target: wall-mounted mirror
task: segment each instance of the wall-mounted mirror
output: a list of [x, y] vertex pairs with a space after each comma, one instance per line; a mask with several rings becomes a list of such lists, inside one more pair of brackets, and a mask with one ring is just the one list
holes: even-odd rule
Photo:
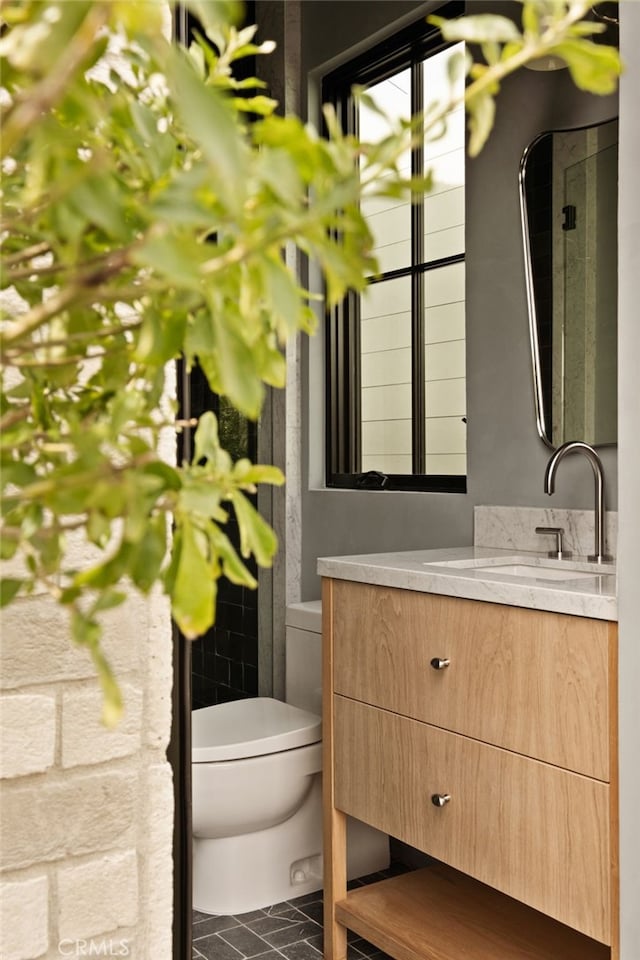
[[520, 195], [538, 432], [547, 445], [556, 447], [567, 440], [582, 440], [593, 445], [615, 444], [617, 440], [617, 212], [618, 120], [581, 128], [546, 133], [536, 138], [524, 153], [520, 170]]

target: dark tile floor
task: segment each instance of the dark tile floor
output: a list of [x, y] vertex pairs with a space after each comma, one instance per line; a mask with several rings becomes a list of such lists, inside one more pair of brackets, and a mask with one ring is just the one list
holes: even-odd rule
[[[194, 911], [192, 931], [194, 960], [247, 960], [319, 960], [322, 956], [323, 935], [322, 920], [322, 890], [289, 901], [237, 916], [214, 916]], [[388, 955], [350, 931], [348, 937], [348, 960], [389, 960]], [[366, 884], [405, 872], [407, 868], [402, 864], [393, 862], [388, 870], [350, 882], [349, 887]]]

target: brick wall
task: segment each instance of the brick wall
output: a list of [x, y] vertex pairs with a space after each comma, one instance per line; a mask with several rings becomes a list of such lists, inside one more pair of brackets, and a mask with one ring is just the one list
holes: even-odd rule
[[171, 645], [169, 613], [161, 597], [147, 601], [135, 596], [106, 619], [105, 649], [120, 681], [125, 701], [125, 717], [113, 732], [100, 723], [101, 695], [88, 654], [72, 645], [65, 616], [48, 598], [36, 596], [15, 603], [2, 613], [0, 719], [2, 831], [0, 845], [0, 956], [5, 960], [92, 955], [168, 958], [171, 954], [172, 880], [172, 779], [165, 755], [170, 725]]

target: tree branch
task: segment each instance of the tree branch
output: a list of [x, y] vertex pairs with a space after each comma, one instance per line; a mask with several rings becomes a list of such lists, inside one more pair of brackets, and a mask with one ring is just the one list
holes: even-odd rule
[[[97, 329], [96, 331], [79, 332], [71, 334], [64, 338], [56, 338], [39, 341], [38, 343], [30, 342], [10, 347], [5, 350], [5, 360], [12, 364], [14, 358], [33, 351], [67, 346], [72, 343], [80, 344], [125, 333], [134, 330], [142, 325], [141, 319], [130, 322]], [[90, 359], [90, 355], [86, 355], [85, 359]]]
[[14, 408], [6, 412], [0, 420], [0, 434], [12, 426], [28, 418], [32, 412], [31, 404], [28, 403], [18, 408]]
[[45, 241], [32, 245], [7, 256], [3, 258], [3, 267], [8, 268], [43, 255], [51, 250], [49, 243]]
[[152, 451], [139, 455], [122, 464], [114, 464], [110, 462], [104, 462], [98, 467], [92, 471], [84, 471], [80, 474], [63, 477], [57, 476], [36, 481], [22, 488], [20, 492], [20, 500], [25, 502], [34, 501], [40, 501], [49, 494], [56, 492], [62, 488], [73, 489], [77, 488], [88, 489], [99, 480], [108, 477], [116, 477], [143, 466], [157, 461], [157, 456]]
[[[108, 255], [99, 269], [78, 278], [76, 282], [62, 288], [42, 303], [28, 311], [15, 320], [7, 331], [1, 336], [0, 341], [6, 347], [30, 335], [54, 317], [63, 312], [71, 303], [88, 299], [100, 300], [99, 287], [132, 263], [129, 258], [130, 248], [124, 248]], [[119, 291], [115, 291], [116, 299], [124, 299]], [[111, 300], [114, 296], [114, 291], [111, 291]]]

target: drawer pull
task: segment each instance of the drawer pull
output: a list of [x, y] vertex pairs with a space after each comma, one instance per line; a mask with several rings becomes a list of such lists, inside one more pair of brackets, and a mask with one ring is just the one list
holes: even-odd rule
[[433, 794], [431, 797], [431, 801], [433, 805], [440, 808], [444, 806], [451, 800], [451, 796], [448, 794]]
[[433, 657], [430, 662], [431, 667], [437, 670], [442, 670], [446, 668], [450, 665], [450, 659], [445, 658]]

